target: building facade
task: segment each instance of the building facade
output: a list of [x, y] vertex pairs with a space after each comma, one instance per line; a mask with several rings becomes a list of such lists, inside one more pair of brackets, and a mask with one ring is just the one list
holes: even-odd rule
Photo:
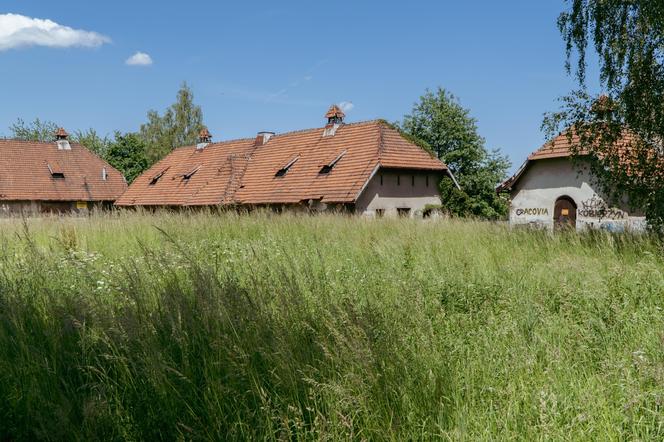
[[438, 185], [442, 179], [452, 179], [446, 165], [403, 137], [398, 131], [382, 120], [345, 124], [343, 112], [334, 105], [326, 114], [327, 126], [281, 134], [261, 132], [254, 138], [212, 143], [208, 130], [202, 132], [198, 145], [178, 148], [135, 180], [126, 192], [115, 204], [120, 207], [213, 207], [234, 206], [313, 211], [341, 210], [371, 216], [421, 216], [428, 205], [440, 204]]
[[631, 207], [627, 200], [612, 202], [603, 194], [582, 157], [573, 162], [571, 158], [570, 143], [575, 142], [566, 135], [561, 135], [529, 156], [527, 160], [515, 175], [499, 186], [498, 191], [508, 191], [511, 199], [510, 205], [509, 222], [512, 227], [533, 227], [551, 230], [558, 228], [573, 228], [579, 231], [590, 229], [602, 229], [615, 232], [632, 231], [643, 231], [646, 227], [645, 218], [641, 212]]
[[83, 146], [69, 142], [67, 133], [63, 129], [59, 129], [54, 142], [40, 142], [9, 140], [0, 140], [0, 216], [27, 215], [50, 213], [86, 213], [94, 208], [112, 208], [115, 201], [126, 190], [127, 185], [122, 174]]

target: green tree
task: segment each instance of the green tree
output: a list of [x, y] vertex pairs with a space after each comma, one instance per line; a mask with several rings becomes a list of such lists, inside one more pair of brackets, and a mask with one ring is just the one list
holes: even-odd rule
[[146, 150], [149, 163], [153, 164], [168, 154], [175, 148], [196, 143], [198, 135], [203, 126], [203, 119], [201, 107], [194, 104], [192, 92], [185, 81], [178, 92], [176, 102], [172, 105], [161, 116], [157, 111], [151, 110], [147, 113], [148, 122], [140, 126], [140, 135], [146, 143]]
[[510, 165], [509, 160], [497, 150], [489, 151], [485, 148], [485, 140], [478, 134], [476, 122], [468, 109], [463, 108], [456, 97], [441, 87], [434, 91], [427, 90], [414, 106], [410, 115], [405, 116], [400, 126], [404, 132], [425, 142], [438, 157], [446, 163], [459, 182], [461, 190], [456, 189], [447, 179], [441, 183], [441, 193], [443, 204], [450, 213], [462, 216], [470, 215], [491, 219], [496, 219], [505, 216], [508, 208], [506, 200], [503, 196], [496, 194], [495, 186], [505, 179]]
[[[551, 136], [569, 128], [568, 134], [579, 134], [579, 142], [572, 146], [576, 159], [583, 152], [598, 182], [608, 197], [615, 200], [627, 196], [633, 205], [644, 211], [651, 225], [664, 225], [664, 180], [662, 174], [664, 163], [664, 63], [664, 2], [651, 0], [567, 0], [568, 8], [559, 16], [558, 25], [567, 47], [567, 71], [576, 77], [579, 88], [563, 98], [560, 111], [546, 115], [543, 126]], [[589, 45], [598, 54], [600, 91], [591, 92], [586, 83]], [[634, 137], [624, 139], [626, 127]]]
[[59, 127], [56, 123], [46, 120], [41, 120], [37, 118], [31, 122], [26, 122], [19, 117], [16, 122], [9, 127], [10, 133], [10, 137], [18, 140], [27, 141], [49, 142], [54, 140], [55, 136], [55, 133]]
[[111, 141], [108, 136], [99, 136], [95, 129], [91, 128], [85, 131], [78, 130], [74, 131], [70, 138], [72, 141], [84, 146], [104, 159], [105, 157]]
[[105, 157], [106, 161], [122, 173], [129, 184], [144, 171], [148, 168], [148, 160], [146, 156], [146, 145], [142, 138], [138, 134], [134, 133], [121, 134], [120, 132], [115, 132], [114, 141], [110, 142]]

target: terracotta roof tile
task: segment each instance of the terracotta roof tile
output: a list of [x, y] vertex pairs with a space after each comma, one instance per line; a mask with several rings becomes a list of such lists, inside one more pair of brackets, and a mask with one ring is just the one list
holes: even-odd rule
[[[71, 150], [60, 150], [55, 142], [50, 143], [10, 140], [0, 140], [0, 200], [28, 201], [36, 200], [85, 201], [114, 201], [126, 190], [127, 186], [122, 174], [84, 147], [75, 143], [71, 143]], [[107, 171], [107, 180], [103, 179], [103, 168]], [[64, 174], [63, 178], [54, 178], [54, 174]]]
[[[121, 206], [140, 205], [154, 206], [295, 203], [311, 199], [319, 199], [324, 202], [343, 203], [353, 202], [377, 167], [444, 171], [447, 167], [428, 153], [401, 137], [398, 132], [377, 121], [340, 125], [334, 136], [323, 136], [324, 127], [276, 135], [263, 145], [256, 145], [253, 139], [238, 140], [212, 144], [198, 151], [192, 146], [177, 149], [138, 178], [116, 204]], [[179, 170], [190, 170], [198, 165], [202, 167], [188, 180], [183, 180]], [[321, 169], [338, 158], [329, 174], [320, 173]], [[165, 170], [163, 176], [150, 186], [153, 177]], [[277, 172], [290, 164], [287, 173], [277, 177]]]

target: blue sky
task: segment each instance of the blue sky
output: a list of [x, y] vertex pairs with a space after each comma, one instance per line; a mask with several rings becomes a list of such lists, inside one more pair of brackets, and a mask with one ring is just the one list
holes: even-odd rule
[[[19, 46], [15, 41], [4, 44], [0, 28], [0, 135], [19, 117], [29, 121], [36, 117], [56, 121], [69, 130], [92, 127], [103, 133], [137, 130], [149, 108], [161, 111], [173, 102], [180, 83], [187, 80], [204, 112], [205, 121], [217, 140], [253, 136], [259, 130], [286, 131], [323, 125], [324, 112], [331, 103], [353, 102], [346, 120], [357, 121], [379, 118], [400, 120], [426, 88], [444, 87], [455, 94], [476, 119], [489, 148], [502, 148], [516, 166], [545, 140], [540, 128], [543, 113], [557, 108], [556, 98], [569, 92], [575, 85], [564, 69], [564, 45], [556, 27], [557, 16], [566, 6], [563, 0], [513, 1], [358, 1], [354, 2], [268, 1], [223, 2], [219, 1], [53, 1], [3, 0], [0, 14], [13, 13], [32, 18], [48, 19], [60, 25], [96, 34], [75, 34], [64, 46], [83, 38], [73, 47]], [[152, 65], [127, 65], [126, 60], [139, 51], [150, 56]]]

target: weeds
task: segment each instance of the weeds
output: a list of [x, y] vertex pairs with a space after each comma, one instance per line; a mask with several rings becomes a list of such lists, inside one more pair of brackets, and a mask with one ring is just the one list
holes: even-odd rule
[[350, 217], [308, 217], [198, 213], [145, 215], [139, 214], [99, 215], [86, 220], [61, 218], [2, 223], [0, 233], [0, 438], [11, 440], [340, 440], [664, 439], [664, 282], [660, 243], [647, 237], [561, 235], [553, 237], [531, 232], [510, 232], [503, 227], [474, 222], [386, 220], [369, 221]]

